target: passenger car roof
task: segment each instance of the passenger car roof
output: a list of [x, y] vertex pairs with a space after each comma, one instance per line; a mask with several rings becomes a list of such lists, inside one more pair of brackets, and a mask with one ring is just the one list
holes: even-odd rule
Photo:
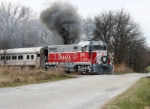
[[27, 48], [21, 48], [9, 49], [5, 49], [5, 51], [4, 50], [1, 49], [0, 52], [0, 54], [4, 54], [4, 52], [6, 52], [6, 54], [24, 54], [33, 53], [40, 52], [40, 51], [42, 47], [31, 47]]

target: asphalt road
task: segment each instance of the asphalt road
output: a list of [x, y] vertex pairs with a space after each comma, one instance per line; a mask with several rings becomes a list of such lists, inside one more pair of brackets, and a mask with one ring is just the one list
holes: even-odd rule
[[71, 79], [54, 82], [36, 84], [32, 85], [27, 85], [18, 87], [8, 88], [0, 88], [0, 109], [97, 109], [99, 108], [106, 102], [110, 99], [126, 90], [127, 88], [133, 84], [141, 77], [143, 77], [150, 76], [150, 74], [140, 74], [132, 73], [134, 74], [120, 75], [89, 75], [81, 76], [78, 78]]

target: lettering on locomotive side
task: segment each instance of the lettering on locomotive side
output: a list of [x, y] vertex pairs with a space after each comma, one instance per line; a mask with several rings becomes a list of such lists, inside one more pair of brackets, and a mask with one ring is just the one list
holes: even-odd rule
[[70, 55], [66, 55], [58, 54], [58, 60], [66, 60], [70, 61], [71, 59]]

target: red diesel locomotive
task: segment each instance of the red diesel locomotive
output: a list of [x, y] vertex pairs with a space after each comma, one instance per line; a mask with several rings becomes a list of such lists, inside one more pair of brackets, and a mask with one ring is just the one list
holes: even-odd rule
[[43, 59], [42, 64], [42, 65], [46, 70], [49, 69], [53, 69], [59, 66], [65, 68], [67, 73], [72, 72], [76, 72], [85, 74], [86, 73], [106, 74], [112, 74], [113, 70], [113, 59], [111, 55], [112, 54], [108, 54], [107, 49], [107, 45], [105, 42], [99, 41], [81, 41], [83, 42], [79, 42], [79, 44], [61, 45], [55, 45], [46, 47], [42, 49], [41, 50], [41, 59]]

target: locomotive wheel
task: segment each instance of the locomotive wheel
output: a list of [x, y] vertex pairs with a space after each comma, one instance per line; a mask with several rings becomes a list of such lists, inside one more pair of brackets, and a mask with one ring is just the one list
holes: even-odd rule
[[55, 70], [57, 66], [51, 66], [50, 65], [49, 70]]
[[86, 72], [86, 70], [84, 69], [82, 69], [82, 73], [85, 74]]

